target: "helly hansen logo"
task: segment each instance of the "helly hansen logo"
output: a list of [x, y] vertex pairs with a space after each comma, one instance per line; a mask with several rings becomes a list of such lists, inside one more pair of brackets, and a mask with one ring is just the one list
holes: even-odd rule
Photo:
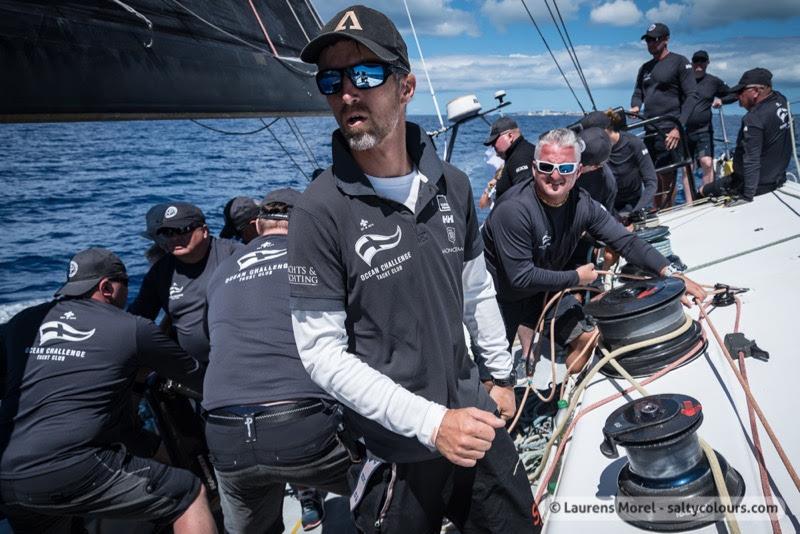
[[40, 325], [39, 332], [39, 344], [43, 345], [51, 341], [66, 341], [79, 342], [87, 340], [92, 337], [96, 329], [88, 331], [80, 331], [65, 323], [58, 321], [49, 321]]
[[444, 224], [454, 224], [454, 216], [452, 215], [442, 215], [442, 220]]
[[354, 11], [349, 9], [344, 15], [337, 25], [333, 31], [354, 30], [363, 30], [363, 29]]
[[388, 236], [376, 234], [368, 234], [364, 235], [358, 239], [355, 245], [355, 252], [367, 265], [371, 267], [373, 257], [379, 252], [395, 248], [399, 245], [402, 237], [402, 231], [398, 224], [394, 233]]
[[248, 268], [254, 265], [275, 259], [287, 255], [287, 249], [265, 250], [260, 249], [244, 255], [237, 260], [240, 271]]

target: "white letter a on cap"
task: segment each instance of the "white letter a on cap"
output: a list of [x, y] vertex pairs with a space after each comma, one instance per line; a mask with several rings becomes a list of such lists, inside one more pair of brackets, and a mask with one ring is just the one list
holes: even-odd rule
[[348, 10], [339, 22], [333, 31], [341, 31], [346, 29], [355, 30], [363, 30], [353, 10]]

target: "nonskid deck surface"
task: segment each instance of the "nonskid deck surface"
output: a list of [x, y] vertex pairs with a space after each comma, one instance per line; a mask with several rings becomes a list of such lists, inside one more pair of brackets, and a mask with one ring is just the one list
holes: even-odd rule
[[[800, 270], [800, 216], [790, 210], [800, 211], [800, 186], [788, 182], [780, 192], [760, 196], [751, 204], [728, 208], [708, 204], [677, 210], [660, 218], [661, 223], [670, 227], [673, 251], [689, 266], [689, 276], [701, 283], [713, 284], [718, 282], [750, 289], [740, 297], [743, 303], [740, 331], [770, 353], [769, 362], [747, 359], [747, 371], [751, 389], [794, 465], [800, 464], [800, 428], [797, 424], [796, 405], [800, 367], [794, 333], [798, 327], [795, 310], [800, 291], [795, 281]], [[704, 419], [698, 433], [743, 476], [746, 484], [745, 502], [756, 504], [764, 502], [752, 444], [746, 398], [735, 376], [710, 332], [707, 328], [709, 347], [705, 355], [646, 386], [649, 393], [684, 393], [702, 402]], [[613, 512], [587, 512], [585, 506], [580, 514], [566, 514], [565, 509], [581, 504], [614, 504], [617, 477], [625, 462], [624, 449], [617, 460], [606, 459], [599, 451], [606, 419], [613, 410], [640, 395], [633, 392], [588, 414], [580, 420], [565, 451], [554, 501], [546, 500], [541, 508], [546, 518], [545, 532], [569, 532], [589, 528], [595, 533], [642, 532], [620, 520]], [[784, 532], [799, 531], [800, 496], [768, 437], [759, 424], [759, 433], [774, 494], [786, 504], [780, 522]], [[613, 380], [597, 375], [585, 391], [580, 405], [585, 406], [627, 388], [629, 382]], [[736, 516], [743, 532], [772, 532], [767, 514], [740, 514]], [[714, 309], [711, 317], [721, 336], [734, 330], [735, 306]], [[711, 525], [695, 532], [718, 532], [717, 526]], [[697, 320], [698, 312], [696, 308], [688, 313]], [[557, 502], [552, 509], [561, 512], [549, 513], [551, 502]]]

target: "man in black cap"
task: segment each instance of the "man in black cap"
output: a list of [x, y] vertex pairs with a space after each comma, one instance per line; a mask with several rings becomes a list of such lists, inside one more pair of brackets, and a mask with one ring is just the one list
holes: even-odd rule
[[183, 202], [174, 202], [166, 205], [156, 231], [156, 237], [168, 253], [151, 267], [144, 279], [138, 295], [128, 309], [132, 313], [154, 320], [162, 308], [171, 321], [172, 327], [176, 330], [178, 344], [191, 355], [202, 362], [207, 362], [209, 348], [207, 336], [203, 328], [203, 319], [207, 281], [219, 263], [232, 254], [241, 246], [231, 240], [214, 238], [210, 235], [203, 212], [196, 206]]
[[224, 223], [224, 227], [220, 232], [219, 237], [229, 239], [237, 239], [246, 244], [248, 243], [258, 235], [255, 224], [259, 209], [257, 204], [252, 198], [244, 196], [238, 196], [229, 200], [226, 204], [223, 211]]
[[535, 147], [524, 138], [516, 122], [509, 117], [500, 117], [492, 124], [489, 136], [484, 140], [484, 145], [493, 147], [498, 157], [505, 160], [503, 170], [495, 185], [495, 201], [499, 200], [500, 196], [514, 185], [532, 177], [531, 168]]
[[169, 339], [150, 321], [124, 312], [128, 279], [125, 267], [118, 257], [106, 249], [93, 248], [77, 253], [69, 263], [67, 282], [56, 294], [59, 299], [24, 310], [12, 318], [2, 340], [3, 396], [0, 408], [0, 508], [6, 514], [15, 532], [68, 532], [74, 519], [86, 516], [124, 518], [150, 521], [166, 526], [171, 524], [174, 532], [216, 533], [202, 484], [192, 473], [132, 455], [122, 443], [132, 382], [138, 368], [148, 368], [199, 390], [203, 387], [200, 364]]
[[730, 93], [730, 88], [719, 78], [706, 72], [710, 60], [708, 54], [705, 50], [697, 50], [692, 57], [692, 66], [697, 84], [698, 101], [687, 123], [687, 139], [690, 151], [694, 160], [699, 163], [703, 173], [703, 185], [712, 182], [714, 178], [713, 168], [714, 148], [714, 137], [711, 108], [718, 108], [722, 105], [736, 101], [736, 95]]
[[[643, 64], [637, 75], [635, 87], [631, 100], [631, 112], [638, 113], [643, 105], [642, 117], [647, 118], [662, 116], [673, 116], [685, 127], [697, 101], [696, 83], [691, 64], [686, 57], [668, 51], [668, 44], [670, 33], [667, 25], [656, 23], [650, 25], [641, 39], [646, 41], [648, 51], [654, 58]], [[657, 169], [676, 163], [676, 156], [673, 152], [680, 142], [680, 131], [672, 122], [662, 121], [646, 127], [647, 136], [645, 141], [650, 155]], [[658, 173], [659, 182], [655, 208], [672, 206], [676, 189], [676, 169]]]
[[153, 242], [145, 252], [145, 257], [150, 265], [154, 264], [166, 254], [166, 250], [158, 243], [164, 238], [157, 236], [156, 232], [163, 218], [164, 212], [169, 204], [160, 203], [152, 206], [145, 214], [146, 230], [141, 232], [141, 236]]
[[[336, 433], [339, 422], [337, 405], [330, 396], [312, 381], [300, 360], [292, 331], [287, 268], [287, 238], [290, 212], [301, 194], [289, 188], [273, 191], [265, 197], [256, 220], [258, 236], [245, 247], [222, 262], [208, 282], [207, 319], [211, 350], [205, 381], [203, 407], [207, 412], [206, 436], [219, 482], [226, 531], [235, 532], [282, 533], [284, 528], [282, 516], [285, 483], [315, 487], [348, 496], [347, 472], [352, 464], [347, 452], [339, 442]], [[314, 490], [300, 490], [304, 529], [309, 530], [319, 525], [324, 517], [322, 502]]]
[[584, 128], [578, 135], [583, 144], [583, 150], [581, 154], [581, 173], [577, 185], [587, 191], [591, 197], [605, 207], [609, 213], [613, 213], [617, 189], [616, 180], [607, 162], [611, 153], [611, 140], [603, 129], [596, 127]]
[[[350, 504], [358, 527], [364, 532], [439, 532], [444, 515], [462, 531], [525, 532], [532, 529], [532, 496], [525, 472], [502, 420], [514, 414], [512, 359], [507, 350], [491, 280], [486, 272], [469, 178], [439, 159], [431, 140], [420, 126], [405, 121], [407, 104], [414, 95], [416, 80], [410, 69], [406, 45], [394, 25], [384, 14], [362, 6], [350, 6], [334, 16], [300, 54], [304, 61], [318, 64], [317, 82], [339, 125], [332, 142], [333, 164], [307, 188], [293, 212], [289, 240], [289, 275], [294, 333], [300, 356], [312, 379], [343, 404], [348, 429], [363, 439], [370, 456], [362, 468], [350, 470], [357, 478]], [[463, 323], [480, 351], [481, 373], [468, 355]], [[480, 375], [492, 380], [481, 386]]]
[[737, 138], [733, 161], [733, 173], [704, 186], [700, 191], [703, 196], [719, 196], [725, 194], [739, 197], [737, 203], [753, 201], [754, 196], [774, 191], [786, 182], [786, 171], [792, 152], [788, 106], [785, 97], [780, 93], [772, 89], [772, 73], [764, 68], [755, 68], [745, 72], [738, 83], [730, 90], [737, 95], [740, 106], [746, 109]]

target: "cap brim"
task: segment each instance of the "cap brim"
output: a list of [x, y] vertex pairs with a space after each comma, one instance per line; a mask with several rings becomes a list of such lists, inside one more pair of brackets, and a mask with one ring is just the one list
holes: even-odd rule
[[236, 237], [237, 235], [236, 229], [232, 225], [226, 224], [219, 233], [219, 237], [229, 239]]
[[340, 40], [347, 39], [353, 40], [365, 46], [383, 61], [387, 63], [394, 63], [401, 59], [399, 56], [391, 52], [382, 46], [367, 38], [342, 32], [327, 32], [319, 35], [307, 44], [301, 52], [300, 59], [307, 63], [316, 64], [323, 49], [331, 45]]
[[738, 93], [743, 90], [746, 86], [746, 84], [737, 84], [730, 88], [730, 94]]
[[486, 146], [490, 146], [494, 144], [496, 140], [499, 136], [499, 133], [498, 135], [490, 136], [482, 143]]
[[103, 277], [98, 277], [98, 278], [76, 281], [68, 282], [61, 287], [53, 296], [79, 296], [85, 294], [98, 284]]

